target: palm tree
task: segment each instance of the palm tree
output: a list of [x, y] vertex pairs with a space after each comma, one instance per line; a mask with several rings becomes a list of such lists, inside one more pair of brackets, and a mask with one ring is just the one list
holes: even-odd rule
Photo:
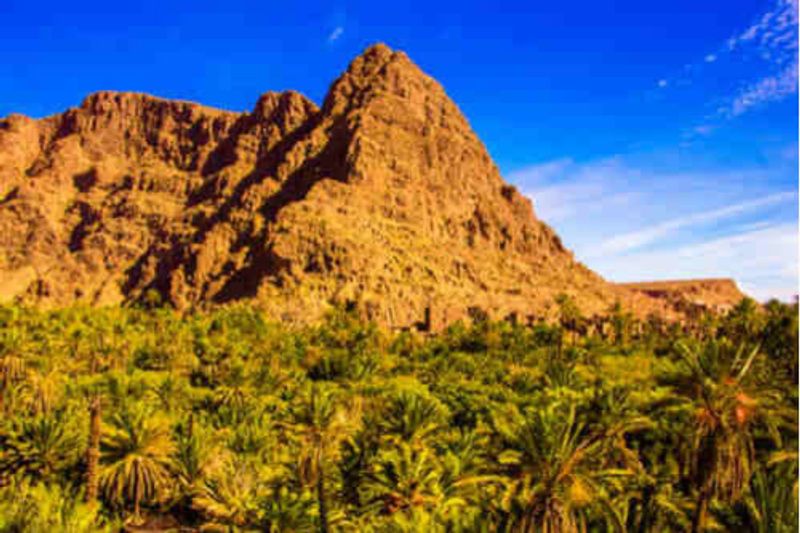
[[101, 383], [96, 378], [101, 369], [101, 364], [106, 364], [112, 353], [112, 345], [118, 336], [111, 334], [112, 329], [111, 325], [102, 314], [99, 323], [95, 325], [95, 329], [87, 329], [83, 323], [71, 332], [70, 339], [72, 346], [73, 355], [78, 359], [85, 356], [87, 360], [90, 393], [88, 410], [89, 414], [89, 436], [86, 454], [86, 483], [85, 502], [91, 503], [96, 501], [98, 495], [100, 450], [102, 427], [102, 388], [106, 385]]
[[14, 384], [23, 380], [27, 374], [26, 371], [26, 363], [25, 359], [14, 353], [5, 353], [0, 356], [0, 412], [4, 412], [7, 408], [6, 401], [8, 393]]
[[576, 344], [578, 334], [584, 325], [585, 320], [581, 314], [580, 310], [572, 297], [565, 294], [559, 294], [555, 300], [559, 310], [559, 322], [564, 331], [572, 333], [572, 345]]
[[161, 500], [172, 486], [171, 465], [170, 459], [175, 447], [165, 421], [144, 408], [124, 408], [111, 419], [111, 425], [104, 436], [101, 448], [101, 459], [100, 484], [107, 499], [118, 504], [133, 503], [133, 517], [138, 520], [141, 502], [155, 502]]
[[391, 397], [387, 407], [381, 414], [380, 425], [386, 434], [393, 436], [407, 442], [420, 441], [434, 434], [442, 428], [442, 423], [446, 418], [446, 409], [436, 400], [420, 392], [404, 390]]
[[201, 431], [195, 430], [194, 415], [190, 414], [187, 423], [181, 425], [176, 429], [175, 450], [172, 459], [172, 467], [178, 486], [173, 503], [179, 512], [189, 511], [194, 505], [194, 498], [204, 490], [204, 482], [213, 475], [217, 474], [224, 465], [223, 456], [213, 442], [206, 436], [211, 432], [211, 428], [205, 428]]
[[36, 480], [53, 481], [56, 474], [76, 465], [80, 451], [80, 436], [71, 422], [70, 413], [61, 410], [50, 414], [12, 420], [7, 431], [0, 432], [0, 470], [5, 475], [22, 471], [26, 476]]
[[759, 421], [765, 423], [774, 435], [775, 419], [782, 414], [775, 398], [760, 388], [752, 376], [753, 365], [759, 353], [758, 346], [746, 352], [744, 344], [734, 353], [725, 345], [712, 340], [699, 347], [680, 343], [677, 347], [681, 372], [667, 380], [693, 413], [691, 445], [692, 459], [692, 483], [697, 492], [691, 531], [697, 532], [705, 527], [710, 500], [716, 497], [729, 504], [737, 501], [748, 484], [755, 460], [755, 449], [753, 439], [753, 426]]
[[[459, 520], [468, 519], [462, 511], [471, 504], [479, 502], [481, 495], [476, 487], [496, 482], [496, 476], [481, 476], [470, 470], [469, 458], [461, 458], [449, 453], [440, 458], [431, 448], [418, 443], [398, 442], [380, 451], [368, 471], [363, 484], [364, 501], [363, 510], [372, 515], [387, 517], [394, 523], [401, 523], [404, 518], [418, 520], [423, 516], [430, 516], [443, 525], [457, 526]], [[466, 455], [472, 453], [466, 449]]]
[[620, 302], [616, 301], [609, 309], [608, 312], [614, 333], [614, 343], [618, 346], [625, 346], [628, 340], [631, 324], [633, 320], [633, 316], [631, 312], [625, 312]]
[[751, 530], [755, 533], [788, 533], [797, 531], [798, 519], [798, 505], [797, 494], [793, 487], [797, 479], [797, 468], [785, 470], [775, 469], [768, 472], [761, 469], [757, 470], [751, 479], [750, 490], [745, 500]]
[[752, 298], [745, 297], [732, 309], [727, 314], [722, 321], [722, 328], [726, 336], [734, 342], [738, 344], [755, 341], [758, 334], [763, 328], [765, 324], [765, 317], [758, 305]]
[[262, 503], [269, 495], [267, 486], [264, 479], [266, 477], [252, 461], [239, 460], [238, 458], [229, 456], [223, 463], [223, 467], [210, 476], [199, 485], [193, 500], [193, 506], [215, 522], [224, 524], [230, 527], [254, 527], [258, 522]]
[[505, 450], [498, 457], [500, 474], [504, 476], [505, 490], [501, 506], [507, 511], [506, 524], [512, 531], [539, 531], [552, 533], [585, 531], [589, 516], [596, 515], [603, 516], [611, 528], [622, 530], [620, 518], [612, 506], [613, 491], [620, 490], [620, 481], [634, 472], [625, 465], [609, 464], [609, 449], [620, 442], [619, 436], [630, 428], [620, 426], [587, 434], [576, 420], [575, 408], [571, 405], [567, 412], [557, 404], [546, 408], [531, 411], [523, 421], [511, 425], [498, 421], [496, 428], [501, 436]]
[[315, 486], [320, 524], [320, 530], [325, 533], [329, 530], [326, 479], [326, 469], [329, 462], [336, 461], [340, 455], [342, 442], [358, 428], [361, 416], [359, 403], [355, 402], [347, 407], [340, 405], [335, 396], [329, 389], [321, 389], [315, 385], [311, 389], [297, 416], [293, 428], [302, 441], [298, 464], [299, 477], [305, 484]]
[[435, 456], [428, 447], [412, 446], [406, 443], [400, 443], [395, 447], [381, 452], [365, 482], [366, 504], [368, 509], [377, 509], [381, 515], [390, 515], [402, 511], [435, 507], [443, 496], [440, 482], [442, 473]]
[[96, 394], [91, 398], [89, 407], [90, 419], [89, 439], [86, 454], [86, 486], [85, 499], [87, 503], [96, 502], [98, 493], [98, 477], [100, 453], [102, 410], [101, 398], [99, 394]]
[[60, 397], [64, 389], [64, 369], [59, 367], [54, 366], [44, 371], [37, 372], [35, 371], [28, 372], [25, 381], [22, 382], [20, 388], [20, 406], [24, 406], [25, 410], [34, 415], [49, 413], [59, 402]]

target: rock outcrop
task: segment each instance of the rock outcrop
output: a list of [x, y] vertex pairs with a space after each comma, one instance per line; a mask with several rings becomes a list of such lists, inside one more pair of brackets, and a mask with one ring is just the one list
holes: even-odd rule
[[686, 312], [692, 308], [709, 310], [716, 312], [724, 312], [728, 311], [745, 296], [740, 290], [734, 280], [724, 278], [714, 279], [670, 280], [619, 284], [620, 287], [663, 302], [671, 309]]
[[535, 217], [531, 202], [503, 180], [485, 148], [441, 86], [412, 63], [406, 55], [377, 44], [356, 58], [331, 88], [321, 108], [297, 92], [265, 93], [250, 113], [236, 113], [139, 94], [102, 92], [89, 96], [79, 107], [38, 121], [13, 114], [0, 122], [0, 297], [60, 306], [77, 301], [98, 305], [137, 300], [154, 291], [180, 309], [252, 298], [279, 317], [313, 321], [335, 301], [355, 301], [366, 315], [388, 326], [406, 326], [422, 319], [429, 308], [434, 327], [465, 316], [469, 308], [479, 308], [494, 316], [547, 316], [556, 293], [572, 294], [587, 313], [602, 311], [617, 299], [644, 312], [664, 308], [664, 301], [645, 292], [612, 285], [575, 260], [551, 228]]

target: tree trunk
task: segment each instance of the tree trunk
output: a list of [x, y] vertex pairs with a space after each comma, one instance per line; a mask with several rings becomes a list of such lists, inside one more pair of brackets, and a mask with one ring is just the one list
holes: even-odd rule
[[324, 473], [322, 469], [321, 461], [318, 460], [317, 469], [317, 495], [320, 524], [320, 533], [328, 533], [329, 531], [327, 512], [326, 497], [324, 482]]
[[90, 424], [89, 445], [86, 454], [87, 465], [86, 476], [86, 491], [85, 498], [87, 502], [93, 502], [97, 500], [98, 488], [98, 470], [100, 451], [101, 425], [101, 403], [99, 395], [95, 395], [91, 400], [90, 409]]
[[643, 498], [640, 506], [640, 512], [638, 528], [638, 533], [646, 533], [650, 528], [652, 500], [654, 489], [648, 486], [644, 490]]
[[701, 532], [705, 524], [710, 494], [710, 487], [703, 487], [700, 491], [692, 522], [691, 533], [697, 533]]

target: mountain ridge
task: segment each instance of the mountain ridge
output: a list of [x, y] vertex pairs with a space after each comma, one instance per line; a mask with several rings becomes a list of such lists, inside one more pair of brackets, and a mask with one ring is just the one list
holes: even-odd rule
[[618, 300], [639, 313], [674, 313], [674, 306], [660, 298], [608, 282], [577, 261], [552, 229], [536, 217], [532, 202], [504, 181], [482, 142], [440, 84], [421, 71], [405, 54], [378, 43], [356, 58], [331, 86], [321, 106], [294, 91], [264, 93], [250, 112], [234, 112], [137, 93], [94, 92], [79, 107], [35, 121], [15, 114], [0, 121], [0, 268], [0, 297], [60, 306], [77, 301], [100, 305], [140, 300], [153, 290], [179, 309], [253, 298], [277, 316], [299, 321], [314, 320], [335, 302], [356, 302], [364, 316], [390, 326], [405, 327], [428, 315], [435, 328], [468, 315], [475, 307], [495, 316], [551, 317], [556, 294], [572, 294], [587, 314], [600, 312]]

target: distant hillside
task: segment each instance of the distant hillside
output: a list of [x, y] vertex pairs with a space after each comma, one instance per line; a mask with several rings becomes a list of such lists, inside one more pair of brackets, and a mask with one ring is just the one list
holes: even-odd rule
[[628, 289], [649, 297], [667, 301], [672, 308], [680, 308], [682, 303], [687, 303], [718, 311], [726, 311], [745, 296], [732, 279], [694, 279], [692, 280], [671, 280], [620, 284], [621, 287]]

